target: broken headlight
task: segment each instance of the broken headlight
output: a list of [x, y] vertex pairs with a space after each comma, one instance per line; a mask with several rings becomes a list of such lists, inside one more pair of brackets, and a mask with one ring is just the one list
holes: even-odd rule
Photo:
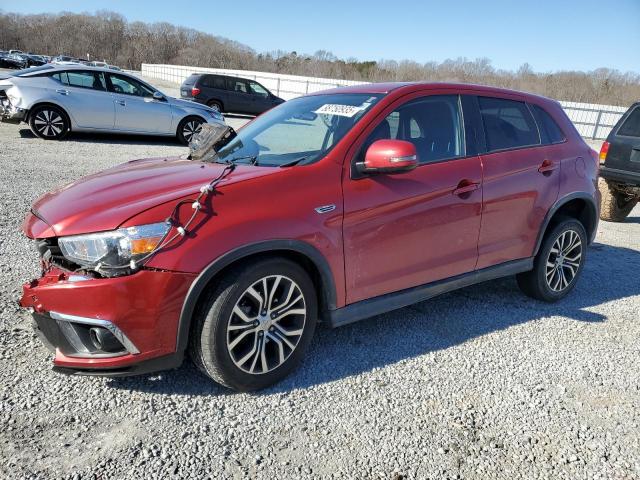
[[170, 227], [167, 222], [152, 224], [123, 228], [113, 231], [62, 237], [58, 238], [58, 244], [64, 257], [82, 267], [106, 272], [112, 269], [122, 269], [130, 266], [132, 261], [139, 261], [154, 251], [166, 235]]

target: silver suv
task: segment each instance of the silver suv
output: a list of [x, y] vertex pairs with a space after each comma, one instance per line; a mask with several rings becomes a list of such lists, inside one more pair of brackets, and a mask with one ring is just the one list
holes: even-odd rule
[[220, 112], [194, 102], [176, 99], [165, 95], [147, 83], [132, 75], [103, 68], [98, 68], [81, 65], [49, 65], [17, 71], [0, 80], [0, 116], [3, 121], [14, 123], [27, 122], [34, 134], [43, 139], [62, 139], [69, 131], [108, 132], [169, 136], [176, 136], [180, 142], [187, 144], [204, 123], [225, 123]]

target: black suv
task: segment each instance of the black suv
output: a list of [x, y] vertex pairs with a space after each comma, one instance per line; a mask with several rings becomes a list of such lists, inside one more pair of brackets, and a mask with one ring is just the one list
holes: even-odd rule
[[599, 188], [602, 196], [601, 207], [601, 219], [611, 221], [623, 221], [633, 209], [640, 199], [640, 101], [631, 106], [614, 127], [603, 144], [600, 153], [600, 173]]
[[221, 112], [227, 112], [258, 115], [284, 102], [284, 100], [274, 95], [258, 82], [242, 78], [213, 74], [192, 74], [181, 84], [181, 98], [192, 100], [206, 105]]

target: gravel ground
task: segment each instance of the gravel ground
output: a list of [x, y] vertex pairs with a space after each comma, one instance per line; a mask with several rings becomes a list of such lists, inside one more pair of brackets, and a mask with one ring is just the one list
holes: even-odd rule
[[39, 274], [34, 247], [20, 234], [20, 224], [31, 202], [40, 194], [82, 176], [133, 158], [181, 153], [185, 149], [168, 140], [139, 137], [73, 136], [66, 142], [47, 142], [34, 138], [25, 127], [0, 124], [0, 169], [2, 173], [0, 229], [0, 478], [466, 478], [640, 479], [640, 279], [640, 207], [622, 224], [602, 223], [577, 289], [556, 306], [539, 303], [522, 296], [511, 278], [475, 286], [337, 330], [319, 329], [303, 367], [278, 386], [255, 394], [234, 394], [212, 383], [188, 363], [178, 370], [145, 377], [109, 379], [60, 376], [50, 371], [51, 356], [32, 333], [29, 316], [16, 306], [21, 284]]

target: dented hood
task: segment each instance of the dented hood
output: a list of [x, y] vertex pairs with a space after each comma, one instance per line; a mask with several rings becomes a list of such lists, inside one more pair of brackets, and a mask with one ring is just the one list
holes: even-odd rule
[[[198, 192], [201, 187], [221, 174], [224, 168], [223, 164], [198, 162], [178, 157], [135, 160], [81, 179], [43, 196], [36, 201], [23, 226], [26, 235], [32, 238], [40, 238], [81, 234], [115, 229], [128, 219], [148, 209]], [[244, 166], [240, 165], [221, 183], [221, 188], [243, 180], [276, 173], [278, 168]]]

